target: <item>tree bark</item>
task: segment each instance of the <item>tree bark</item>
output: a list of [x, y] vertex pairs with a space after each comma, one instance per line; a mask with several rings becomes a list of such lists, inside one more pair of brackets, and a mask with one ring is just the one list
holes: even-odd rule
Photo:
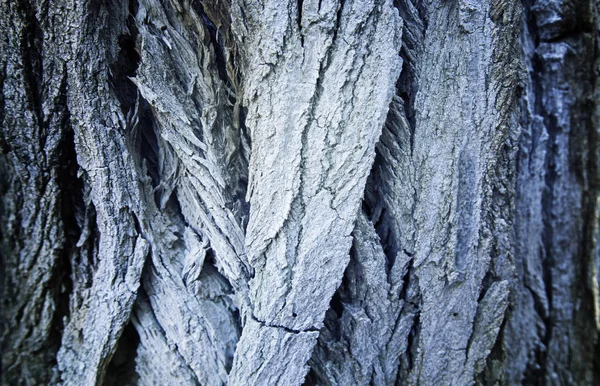
[[600, 119], [600, 24], [598, 3], [587, 0], [318, 0], [130, 0], [126, 2], [91, 0], [2, 0], [0, 8], [0, 187], [1, 383], [9, 385], [63, 384], [68, 385], [429, 385], [506, 384], [591, 385], [600, 383]]

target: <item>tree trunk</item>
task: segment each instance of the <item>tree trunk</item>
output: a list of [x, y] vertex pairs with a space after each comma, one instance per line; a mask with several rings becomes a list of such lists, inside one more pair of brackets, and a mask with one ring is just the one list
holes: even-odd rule
[[129, 385], [439, 385], [504, 384], [592, 385], [600, 383], [600, 220], [600, 66], [599, 3], [586, 0], [302, 0], [128, 0], [2, 0], [0, 11], [0, 247], [2, 384]]

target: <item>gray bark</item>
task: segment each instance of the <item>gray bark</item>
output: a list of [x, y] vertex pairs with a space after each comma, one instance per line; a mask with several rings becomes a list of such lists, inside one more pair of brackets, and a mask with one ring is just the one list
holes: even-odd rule
[[1, 384], [128, 385], [437, 385], [506, 384], [591, 385], [600, 383], [600, 84], [600, 23], [598, 3], [585, 0], [318, 0], [291, 1], [269, 0], [130, 0], [126, 2], [91, 0], [2, 0], [0, 8], [0, 302]]

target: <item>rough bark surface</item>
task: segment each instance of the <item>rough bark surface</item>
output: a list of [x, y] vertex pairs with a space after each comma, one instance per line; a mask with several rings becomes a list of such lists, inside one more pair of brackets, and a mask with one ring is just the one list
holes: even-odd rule
[[599, 3], [586, 0], [284, 0], [110, 0], [0, 0], [0, 339], [2, 384], [127, 385], [435, 385], [506, 384], [591, 385], [600, 383], [600, 34]]

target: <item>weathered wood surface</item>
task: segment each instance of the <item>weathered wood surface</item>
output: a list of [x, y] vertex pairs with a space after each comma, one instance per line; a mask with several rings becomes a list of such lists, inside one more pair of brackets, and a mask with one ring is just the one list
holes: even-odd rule
[[2, 0], [0, 10], [0, 184], [1, 384], [130, 385], [395, 385], [506, 384], [591, 385], [600, 382], [600, 272], [600, 176], [599, 31], [598, 4], [583, 0], [457, 0], [453, 1], [387, 0], [174, 0], [86, 1]]

